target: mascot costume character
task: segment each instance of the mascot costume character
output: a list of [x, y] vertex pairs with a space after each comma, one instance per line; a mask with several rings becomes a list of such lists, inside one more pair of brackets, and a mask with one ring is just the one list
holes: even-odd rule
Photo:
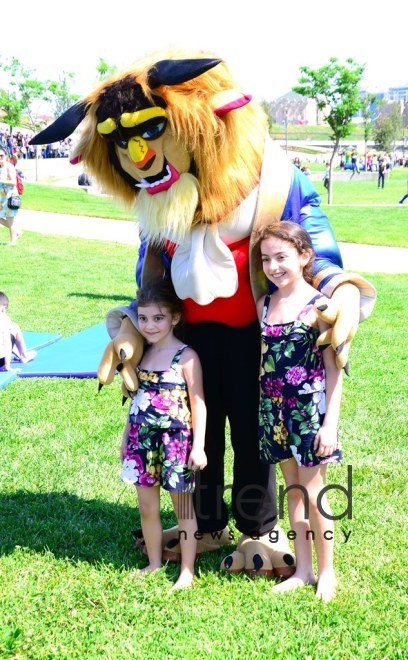
[[[234, 539], [227, 526], [228, 510], [224, 500], [225, 489], [231, 489], [232, 512], [241, 536], [236, 550], [222, 561], [223, 570], [289, 577], [294, 571], [294, 558], [284, 533], [277, 525], [275, 468], [259, 462], [258, 417], [260, 338], [255, 302], [267, 289], [258, 247], [252, 239], [253, 232], [267, 222], [289, 219], [301, 224], [309, 232], [316, 253], [314, 286], [332, 299], [320, 313], [333, 327], [320, 338], [320, 344], [333, 344], [339, 368], [348, 369], [348, 347], [360, 320], [368, 316], [375, 300], [375, 289], [359, 275], [343, 272], [341, 258], [329, 223], [321, 210], [318, 194], [308, 180], [268, 138], [267, 119], [260, 106], [239, 89], [224, 61], [201, 53], [162, 52], [137, 62], [125, 71], [106, 80], [31, 141], [37, 145], [67, 138], [83, 120], [83, 130], [71, 162], [80, 162], [105, 191], [135, 208], [141, 239], [137, 275], [138, 283], [168, 276], [184, 305], [187, 339], [201, 359], [208, 416], [206, 446], [208, 465], [198, 476], [194, 499], [200, 535], [198, 552], [215, 550]], [[134, 305], [113, 309], [106, 318], [111, 340], [104, 354], [98, 373], [101, 385], [112, 381], [116, 370], [123, 376], [122, 393], [131, 396], [138, 386], [135, 370], [144, 346], [138, 333]], [[225, 426], [228, 418], [234, 457], [232, 485], [224, 485]], [[164, 558], [176, 560], [179, 551], [176, 527], [163, 533]]]

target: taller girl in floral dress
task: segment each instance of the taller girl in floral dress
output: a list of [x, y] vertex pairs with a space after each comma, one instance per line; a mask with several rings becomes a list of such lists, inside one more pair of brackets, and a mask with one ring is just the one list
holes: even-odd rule
[[128, 421], [124, 431], [120, 454], [123, 462], [122, 479], [136, 485], [143, 536], [150, 564], [140, 572], [150, 572], [159, 569], [162, 564], [162, 528], [160, 516], [160, 486], [170, 493], [179, 523], [181, 552], [181, 568], [179, 577], [172, 589], [191, 586], [194, 574], [197, 526], [192, 497], [194, 486], [194, 471], [203, 469], [207, 463], [204, 447], [206, 412], [203, 393], [202, 372], [198, 356], [193, 350], [177, 339], [173, 332], [181, 317], [181, 303], [169, 283], [162, 282], [138, 290], [137, 297], [137, 314], [139, 330], [148, 343], [137, 371], [139, 379], [139, 389], [131, 403]]
[[[289, 515], [292, 529], [296, 532], [295, 547], [297, 566], [295, 574], [284, 582], [275, 586], [274, 591], [283, 592], [316, 582], [312, 561], [312, 540], [314, 539], [318, 571], [317, 596], [327, 601], [335, 595], [336, 581], [333, 564], [333, 523], [326, 515], [332, 515], [324, 493], [321, 498], [328, 463], [340, 461], [342, 456], [338, 440], [338, 425], [342, 384], [342, 373], [336, 368], [334, 351], [329, 346], [322, 352], [316, 343], [317, 337], [329, 327], [317, 318], [315, 306], [325, 304], [325, 298], [310, 285], [314, 253], [308, 233], [297, 224], [289, 221], [281, 221], [262, 229], [258, 237], [264, 273], [275, 289], [274, 293], [262, 297], [256, 304], [261, 325], [262, 355], [260, 377], [260, 456], [262, 461], [271, 464], [280, 463], [287, 489]], [[310, 521], [306, 518], [303, 496], [305, 489], [308, 496]]]

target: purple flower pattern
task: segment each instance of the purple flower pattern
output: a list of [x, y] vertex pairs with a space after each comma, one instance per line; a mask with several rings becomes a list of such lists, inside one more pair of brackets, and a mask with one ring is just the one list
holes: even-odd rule
[[296, 366], [288, 369], [286, 373], [285, 377], [288, 383], [295, 386], [301, 383], [306, 380], [307, 376], [307, 372], [305, 368], [301, 366]]

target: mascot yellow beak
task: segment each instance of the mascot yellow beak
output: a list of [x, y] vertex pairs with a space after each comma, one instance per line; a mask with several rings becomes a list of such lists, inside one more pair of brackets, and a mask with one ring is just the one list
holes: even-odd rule
[[150, 148], [144, 139], [138, 136], [136, 136], [128, 141], [128, 150], [130, 158], [138, 169], [148, 168], [151, 166], [156, 155], [155, 151]]

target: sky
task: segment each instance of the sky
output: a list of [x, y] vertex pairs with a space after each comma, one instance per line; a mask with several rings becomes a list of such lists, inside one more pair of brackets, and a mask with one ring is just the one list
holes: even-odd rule
[[75, 72], [72, 92], [85, 96], [97, 82], [96, 67], [101, 57], [110, 65], [125, 67], [143, 55], [169, 46], [207, 51], [226, 61], [244, 91], [258, 100], [273, 100], [286, 93], [297, 83], [302, 65], [317, 68], [328, 63], [330, 57], [337, 57], [342, 64], [349, 57], [366, 66], [362, 87], [370, 91], [381, 91], [389, 87], [408, 84], [408, 69], [404, 42], [408, 10], [402, 10], [399, 0], [389, 0], [378, 9], [371, 0], [343, 0], [339, 3], [328, 0], [245, 0], [161, 0], [121, 0], [117, 3], [113, 0], [73, 0], [63, 3], [53, 0], [19, 0], [21, 16], [2, 31], [0, 42], [0, 60], [16, 56], [24, 67], [34, 69], [37, 78], [57, 80], [62, 72]]

